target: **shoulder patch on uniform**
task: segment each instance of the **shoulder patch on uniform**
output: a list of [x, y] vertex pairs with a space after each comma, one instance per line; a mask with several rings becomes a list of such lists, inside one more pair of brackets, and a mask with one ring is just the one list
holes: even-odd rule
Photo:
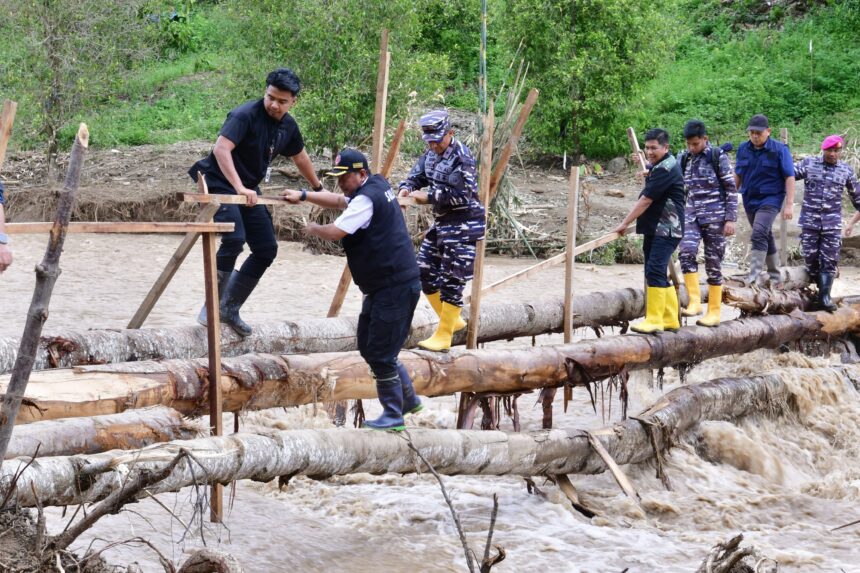
[[666, 158], [658, 164], [655, 168], [658, 169], [664, 169], [668, 171], [674, 168], [677, 163], [677, 158], [669, 153]]

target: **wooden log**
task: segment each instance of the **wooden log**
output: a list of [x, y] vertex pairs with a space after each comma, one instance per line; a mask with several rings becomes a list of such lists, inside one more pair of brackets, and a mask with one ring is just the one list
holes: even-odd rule
[[141, 448], [151, 444], [181, 439], [192, 439], [202, 434], [200, 425], [190, 422], [174, 409], [160, 406], [129, 411], [113, 415], [52, 420], [20, 425], [16, 427], [6, 454], [6, 459], [24, 456], [32, 456], [38, 451], [38, 457], [66, 456], [70, 455], [95, 453], [116, 449], [129, 450]]
[[68, 169], [60, 197], [56, 215], [50, 231], [50, 237], [42, 262], [36, 266], [36, 284], [25, 324], [24, 330], [11, 376], [4, 389], [0, 414], [0, 464], [4, 458], [32, 371], [43, 326], [48, 317], [48, 309], [53, 289], [60, 272], [59, 262], [80, 179], [80, 174], [87, 149], [89, 135], [86, 125], [81, 123], [72, 148]]
[[[55, 331], [40, 338], [35, 365], [35, 369], [63, 368], [81, 365], [125, 362], [143, 360], [195, 358], [205, 356], [207, 351], [205, 328], [194, 325], [178, 327], [134, 330], [98, 329], [83, 331]], [[277, 354], [350, 351], [357, 349], [355, 338], [357, 316], [255, 324], [252, 335], [243, 339], [229, 329], [222, 329], [223, 356], [236, 356], [252, 352], [263, 352]], [[564, 299], [559, 297], [503, 303], [484, 303], [480, 315], [479, 343], [561, 332], [563, 327]], [[626, 288], [578, 296], [574, 303], [572, 328], [622, 325], [644, 315], [644, 295], [641, 289]], [[406, 345], [410, 349], [434, 333], [438, 319], [431, 309], [417, 309]], [[0, 374], [8, 373], [14, 363], [19, 341], [17, 337], [0, 338]], [[808, 285], [808, 276], [798, 267], [786, 274], [793, 289]], [[453, 341], [456, 346], [465, 343], [466, 334], [461, 331], [454, 335]], [[702, 294], [707, 297], [706, 288]]]
[[[188, 232], [153, 285], [127, 326], [130, 329], [137, 329], [141, 327], [148, 316], [196, 243], [201, 234], [197, 232]], [[220, 203], [212, 202], [203, 206], [196, 219], [197, 222], [209, 222], [220, 207]]]
[[[460, 392], [500, 394], [587, 383], [634, 370], [694, 364], [710, 358], [743, 353], [762, 348], [772, 349], [806, 340], [827, 340], [860, 330], [860, 304], [852, 304], [833, 312], [801, 313], [749, 318], [724, 322], [715, 328], [688, 326], [673, 334], [608, 336], [566, 345], [511, 349], [453, 350], [446, 354], [418, 351], [402, 351], [399, 358], [409, 371], [417, 393], [427, 396], [451, 395]], [[70, 370], [49, 370], [33, 373], [27, 397], [35, 407], [22, 410], [17, 423], [49, 419], [99, 415], [154, 405], [168, 405], [189, 416], [208, 412], [208, 365], [205, 359], [154, 361], [81, 367]], [[251, 354], [223, 360], [222, 386], [224, 411], [292, 406], [323, 401], [375, 398], [376, 390], [365, 361], [355, 352], [276, 356], [268, 354]]]
[[796, 309], [803, 310], [811, 310], [815, 296], [806, 290], [775, 290], [724, 285], [723, 292], [723, 303], [750, 314], [786, 314]]
[[[244, 433], [151, 446], [139, 452], [110, 452], [70, 457], [45, 458], [25, 468], [26, 460], [11, 460], [3, 465], [0, 480], [5, 489], [16, 472], [21, 472], [14, 498], [21, 506], [48, 505], [72, 505], [102, 499], [125, 483], [128, 473], [165, 468], [182, 449], [192, 452], [195, 461], [182, 461], [168, 478], [148, 488], [151, 494], [177, 490], [198, 483], [226, 483], [241, 479], [268, 481], [284, 476], [306, 475], [318, 478], [359, 473], [413, 473], [426, 470], [411, 452], [406, 436], [440, 475], [511, 475], [530, 476], [603, 473], [607, 466], [591, 446], [585, 431], [548, 430], [529, 433], [514, 433], [410, 428], [408, 436], [392, 433], [342, 429], [273, 431], [266, 435]], [[696, 385], [679, 386], [638, 416], [591, 433], [618, 464], [640, 463], [652, 458], [656, 449], [661, 452], [669, 448], [668, 439], [680, 440], [694, 432], [701, 422], [712, 420], [738, 420], [747, 416], [763, 414], [776, 415], [791, 407], [792, 389], [798, 380], [835, 383], [860, 378], [857, 365], [834, 368], [788, 368], [772, 373], [746, 378], [727, 378]], [[648, 428], [663, 429], [652, 436]]]
[[[138, 330], [98, 329], [83, 331], [55, 331], [40, 338], [35, 369], [63, 368], [81, 365], [164, 359], [205, 357], [207, 351], [205, 327], [194, 325], [178, 327], [144, 329]], [[357, 317], [338, 317], [255, 324], [252, 335], [243, 339], [229, 329], [222, 329], [223, 356], [235, 356], [252, 352], [264, 352], [276, 354], [334, 352], [356, 350]], [[484, 304], [480, 316], [479, 342], [510, 339], [522, 336], [532, 336], [561, 331], [564, 313], [562, 296], [546, 299]], [[643, 310], [643, 291], [629, 288], [580, 296], [574, 304], [574, 328], [619, 325], [642, 316]], [[431, 309], [417, 309], [406, 346], [413, 347], [434, 333], [438, 319]], [[15, 337], [0, 338], [0, 374], [9, 372], [15, 360], [19, 339]], [[465, 331], [454, 334], [454, 344], [465, 344]]]
[[[234, 223], [186, 222], [76, 222], [68, 224], [67, 233], [161, 233], [184, 234], [192, 232], [201, 233], [213, 232], [218, 233], [228, 233], [234, 231]], [[26, 222], [22, 223], [6, 223], [7, 234], [28, 234], [47, 233], [51, 232], [53, 223], [45, 222]]]

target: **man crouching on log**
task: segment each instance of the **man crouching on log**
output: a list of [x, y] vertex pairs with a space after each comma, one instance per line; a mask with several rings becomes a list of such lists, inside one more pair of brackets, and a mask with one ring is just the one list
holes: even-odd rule
[[643, 248], [645, 259], [645, 275], [647, 287], [645, 320], [631, 326], [632, 330], [642, 333], [652, 333], [667, 330], [674, 331], [681, 327], [678, 318], [679, 303], [676, 293], [667, 278], [667, 267], [684, 234], [685, 187], [683, 176], [676, 158], [669, 151], [669, 133], [656, 127], [645, 134], [645, 155], [651, 167], [645, 174], [645, 186], [635, 205], [614, 231], [624, 236], [628, 226], [636, 219], [636, 232], [643, 235]]
[[289, 190], [282, 195], [292, 204], [305, 200], [324, 208], [345, 210], [334, 222], [326, 225], [310, 223], [305, 228], [306, 234], [328, 240], [341, 242], [354, 281], [364, 295], [356, 336], [358, 348], [362, 357], [368, 364], [374, 377], [379, 400], [383, 407], [383, 414], [375, 420], [366, 421], [364, 425], [372, 429], [401, 431], [405, 429], [403, 415], [420, 411], [423, 407], [414, 390], [411, 379], [397, 356], [406, 340], [421, 290], [419, 271], [410, 237], [396, 197], [385, 179], [380, 174], [370, 175], [367, 160], [363, 154], [354, 149], [343, 149], [335, 160], [333, 170], [326, 174], [338, 177], [338, 185], [345, 195], [322, 191], [309, 194], [305, 191]]

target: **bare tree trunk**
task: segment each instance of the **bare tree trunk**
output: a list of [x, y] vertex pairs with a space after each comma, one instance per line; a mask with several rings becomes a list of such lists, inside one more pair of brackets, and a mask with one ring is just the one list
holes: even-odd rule
[[[425, 470], [411, 450], [407, 438], [438, 473], [448, 475], [513, 475], [528, 476], [601, 473], [607, 469], [603, 459], [589, 443], [588, 433], [578, 430], [547, 430], [524, 434], [489, 431], [410, 429], [407, 434], [342, 429], [273, 431], [270, 435], [240, 434], [155, 445], [140, 451], [42, 459], [26, 468], [24, 460], [8, 461], [3, 467], [0, 483], [8, 484], [15, 472], [21, 472], [15, 493], [17, 502], [26, 508], [40, 501], [44, 505], [70, 505], [103, 499], [140, 472], [160, 472], [185, 450], [194, 460], [184, 459], [167, 478], [147, 488], [152, 494], [175, 490], [196, 483], [226, 483], [241, 479], [264, 481], [303, 474], [317, 478], [358, 473], [412, 473]], [[831, 368], [792, 368], [750, 378], [728, 378], [675, 389], [638, 416], [591, 433], [618, 464], [640, 463], [669, 448], [670, 440], [679, 440], [706, 420], [734, 420], [753, 415], [776, 415], [790, 408], [792, 392], [782, 378], [842, 381], [860, 379], [860, 365]]]
[[[56, 332], [43, 337], [39, 344], [35, 368], [40, 369], [143, 360], [200, 358], [207, 354], [206, 329], [198, 326], [133, 330], [100, 330]], [[333, 352], [357, 350], [355, 338], [357, 317], [337, 317], [255, 325], [252, 335], [243, 339], [227, 328], [222, 329], [222, 356], [236, 356], [253, 352], [277, 354]], [[479, 343], [558, 332], [563, 330], [564, 302], [562, 297], [509, 303], [483, 303], [480, 315]], [[611, 326], [621, 325], [644, 315], [644, 297], [641, 289], [626, 288], [577, 296], [573, 305], [572, 328]], [[414, 347], [433, 333], [437, 322], [437, 316], [430, 309], [416, 311], [406, 347]], [[18, 338], [0, 338], [0, 374], [8, 372], [14, 363]], [[799, 266], [783, 270], [787, 288], [801, 288], [809, 284], [808, 276]], [[454, 334], [454, 345], [465, 344], [466, 329]]]
[[0, 412], [0, 464], [4, 458], [27, 386], [32, 369], [43, 324], [47, 320], [49, 303], [54, 285], [60, 272], [59, 261], [78, 186], [84, 158], [88, 145], [88, 132], [85, 125], [81, 124], [72, 149], [69, 167], [45, 255], [42, 261], [36, 268], [36, 285], [12, 375], [2, 399], [2, 412]]
[[[776, 348], [806, 339], [824, 340], [829, 350], [830, 338], [860, 329], [860, 304], [842, 307], [837, 311], [747, 318], [722, 323], [716, 328], [688, 326], [673, 334], [608, 336], [566, 345], [508, 349], [454, 350], [446, 354], [421, 351], [402, 351], [399, 357], [412, 377], [417, 393], [428, 396], [450, 395], [459, 392], [511, 393], [565, 385], [581, 385], [634, 370], [693, 364], [719, 356], [745, 353], [760, 348]], [[154, 405], [168, 405], [189, 416], [208, 412], [208, 380], [206, 359], [195, 359], [79, 367], [72, 370], [49, 370], [33, 374], [27, 398], [37, 407], [22, 410], [17, 422], [107, 414]], [[332, 400], [375, 398], [375, 385], [364, 360], [355, 352], [280, 356], [253, 354], [223, 360], [222, 387], [224, 412], [290, 406]]]
[[45, 457], [95, 453], [116, 449], [139, 449], [151, 444], [175, 440], [194, 438], [205, 432], [203, 426], [187, 420], [177, 411], [163, 406], [156, 406], [112, 415], [52, 420], [20, 425], [16, 428], [6, 453], [6, 459], [23, 456]]

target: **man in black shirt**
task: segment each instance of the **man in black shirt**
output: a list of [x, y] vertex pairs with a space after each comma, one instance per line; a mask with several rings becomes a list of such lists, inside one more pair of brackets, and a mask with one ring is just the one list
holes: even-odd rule
[[[239, 310], [277, 255], [278, 247], [270, 213], [265, 206], [257, 204], [260, 181], [269, 181], [272, 161], [277, 154], [290, 157], [302, 175], [316, 192], [322, 188], [306, 150], [298, 125], [288, 111], [295, 103], [301, 87], [299, 78], [289, 68], [279, 68], [268, 74], [264, 98], [248, 102], [234, 109], [229, 113], [209, 156], [195, 163], [188, 173], [197, 182], [198, 173], [204, 173], [210, 192], [217, 193], [245, 195], [248, 205], [222, 205], [213, 218], [218, 222], [233, 222], [236, 230], [223, 236], [217, 255], [217, 262], [221, 320], [242, 336], [249, 336], [252, 328], [239, 317]], [[252, 252], [238, 271], [233, 269], [246, 241]], [[198, 317], [198, 323], [206, 324], [205, 306]]]
[[678, 300], [674, 289], [668, 282], [666, 270], [672, 255], [682, 239], [684, 231], [684, 214], [686, 198], [684, 180], [677, 160], [669, 151], [669, 135], [665, 130], [657, 128], [648, 131], [645, 135], [645, 155], [652, 167], [647, 172], [645, 186], [637, 202], [615, 231], [623, 236], [633, 219], [637, 221], [636, 232], [643, 235], [643, 249], [645, 257], [645, 275], [647, 286], [645, 320], [630, 326], [632, 330], [642, 333], [652, 333], [667, 330], [673, 331], [680, 328], [678, 317]]

